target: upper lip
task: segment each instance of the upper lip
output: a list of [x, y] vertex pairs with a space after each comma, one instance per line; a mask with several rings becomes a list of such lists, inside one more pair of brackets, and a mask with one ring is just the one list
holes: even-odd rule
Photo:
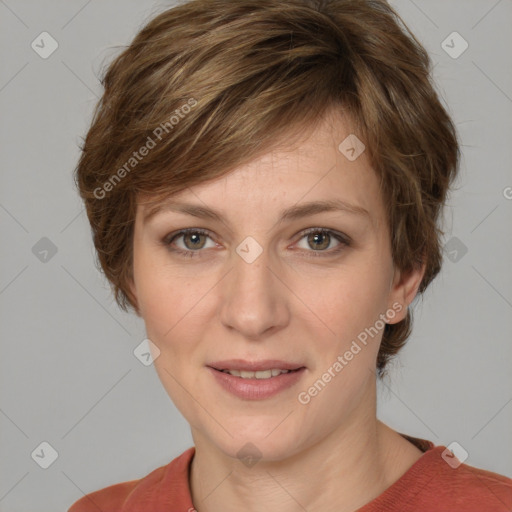
[[229, 360], [218, 361], [207, 364], [207, 366], [211, 367], [217, 370], [234, 370], [257, 371], [261, 371], [271, 369], [293, 370], [302, 368], [303, 365], [296, 363], [279, 360], [272, 360], [250, 361], [239, 359], [233, 359]]

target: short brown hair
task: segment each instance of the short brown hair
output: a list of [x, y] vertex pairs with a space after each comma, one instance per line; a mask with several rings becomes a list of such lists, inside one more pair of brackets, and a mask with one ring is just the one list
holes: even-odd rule
[[[396, 267], [405, 272], [425, 263], [426, 270], [418, 292], [422, 293], [441, 269], [442, 251], [439, 219], [449, 186], [457, 173], [460, 155], [455, 127], [439, 100], [431, 76], [431, 62], [427, 53], [396, 12], [383, 0], [193, 0], [160, 13], [139, 32], [131, 44], [109, 65], [101, 79], [105, 91], [97, 106], [74, 175], [90, 221], [99, 264], [113, 288], [118, 305], [125, 311], [129, 305], [139, 312], [127, 284], [132, 275], [133, 232], [137, 201], [144, 195], [160, 199], [222, 175], [270, 150], [296, 127], [311, 127], [324, 116], [330, 106], [339, 106], [351, 117], [357, 137], [364, 142], [370, 162], [380, 179], [391, 235], [392, 258]], [[412, 318], [409, 310], [404, 321], [386, 326], [376, 364], [381, 377], [389, 358], [398, 352], [410, 334]], [[140, 159], [133, 154], [144, 146], [148, 149]]]

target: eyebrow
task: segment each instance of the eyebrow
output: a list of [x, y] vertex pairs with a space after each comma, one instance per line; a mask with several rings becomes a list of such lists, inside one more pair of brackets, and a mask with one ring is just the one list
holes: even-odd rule
[[[367, 210], [360, 206], [349, 203], [340, 199], [313, 201], [294, 205], [282, 211], [279, 216], [278, 225], [285, 221], [290, 221], [299, 219], [319, 213], [337, 211], [365, 217], [371, 220], [370, 214]], [[156, 203], [144, 213], [143, 222], [144, 224], [148, 222], [150, 218], [161, 212], [169, 211], [186, 214], [200, 218], [204, 218], [225, 223], [227, 223], [222, 214], [209, 207], [169, 200]]]

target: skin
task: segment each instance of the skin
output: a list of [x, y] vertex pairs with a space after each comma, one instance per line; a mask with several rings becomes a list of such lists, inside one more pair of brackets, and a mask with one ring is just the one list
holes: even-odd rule
[[[378, 180], [364, 153], [351, 163], [337, 147], [352, 132], [348, 117], [326, 115], [308, 137], [289, 147], [273, 150], [219, 179], [180, 192], [173, 199], [215, 209], [225, 217], [224, 223], [169, 211], [160, 212], [144, 223], [145, 203], [140, 202], [135, 220], [133, 280], [130, 287], [149, 337], [161, 353], [153, 363], [167, 392], [190, 425], [196, 450], [191, 467], [190, 480], [193, 503], [199, 512], [226, 510], [279, 511], [354, 511], [379, 495], [408, 470], [423, 453], [376, 418], [376, 361], [382, 330], [307, 404], [298, 403], [298, 394], [306, 390], [349, 349], [353, 340], [394, 305], [395, 316], [387, 323], [399, 323], [416, 294], [425, 268], [403, 275], [393, 265], [388, 228]], [[265, 400], [243, 400], [220, 388], [205, 364], [233, 357], [249, 360], [278, 359], [300, 363], [307, 368], [297, 385]], [[280, 211], [299, 202], [338, 198], [367, 209], [368, 216], [336, 211], [278, 223]], [[198, 238], [182, 236], [175, 239], [172, 248], [197, 251], [192, 258], [173, 253], [161, 240], [184, 228], [202, 228], [211, 234]], [[309, 227], [329, 229], [347, 235], [352, 241], [335, 254], [340, 243], [333, 237], [316, 241], [302, 232]], [[264, 250], [250, 265], [237, 254], [236, 247], [248, 236], [252, 236]], [[236, 455], [248, 441], [257, 447], [262, 456], [254, 466], [248, 468]]]

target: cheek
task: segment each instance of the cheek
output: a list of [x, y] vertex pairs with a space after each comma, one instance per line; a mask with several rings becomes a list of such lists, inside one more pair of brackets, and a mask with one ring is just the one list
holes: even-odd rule
[[147, 293], [142, 294], [143, 311], [142, 315], [146, 326], [146, 330], [149, 338], [154, 339], [161, 350], [171, 350], [175, 344], [176, 339], [180, 339], [180, 345], [184, 347], [188, 345], [185, 338], [192, 338], [194, 334], [194, 325], [198, 325], [195, 316], [200, 309], [194, 306], [199, 299], [194, 300], [195, 294], [191, 293], [183, 294], [176, 290], [180, 287], [179, 283], [173, 282], [172, 288], [161, 281], [153, 283], [147, 282]]
[[205, 308], [211, 298], [210, 294], [215, 293], [214, 287], [215, 281], [214, 277], [197, 279], [192, 276], [185, 276], [174, 268], [164, 264], [159, 264], [141, 258], [136, 269], [137, 289], [137, 295], [142, 317], [145, 323], [148, 338], [156, 344], [164, 356], [168, 355], [167, 361], [174, 361], [176, 355], [191, 352], [195, 346], [202, 337], [201, 332], [207, 321]]
[[371, 266], [352, 267], [344, 269], [329, 279], [322, 282], [322, 288], [309, 286], [308, 298], [305, 302], [318, 316], [331, 334], [331, 340], [333, 334], [339, 339], [345, 342], [355, 337], [367, 327], [374, 325], [380, 314], [385, 313], [387, 304], [388, 292], [388, 276], [374, 264], [372, 270]]
[[180, 316], [181, 313], [192, 294], [197, 289], [198, 283], [188, 283], [174, 270], [166, 263], [158, 253], [152, 253], [150, 249], [141, 248], [135, 252], [134, 273], [136, 285], [137, 297], [143, 318], [148, 325], [160, 332], [165, 332], [170, 329]]
[[190, 282], [173, 273], [162, 271], [148, 271], [152, 267], [148, 265], [145, 271], [139, 273], [138, 293], [142, 307], [142, 316], [145, 323], [147, 336], [158, 348], [160, 353], [154, 362], [155, 369], [166, 391], [175, 405], [193, 426], [197, 423], [199, 416], [190, 398], [189, 390], [201, 389], [201, 383], [197, 380], [198, 376], [188, 370], [192, 367], [196, 368], [200, 363], [200, 352], [196, 349], [203, 337], [202, 332], [206, 319], [201, 317], [202, 298], [212, 286], [202, 282]]
[[310, 427], [315, 429], [314, 418], [327, 415], [324, 428], [329, 429], [332, 424], [340, 421], [362, 402], [363, 396], [369, 389], [368, 384], [372, 379], [383, 330], [385, 324], [378, 316], [386, 312], [387, 284], [387, 277], [376, 268], [372, 270], [364, 265], [346, 272], [341, 272], [324, 287], [324, 292], [318, 290], [309, 297], [309, 305], [327, 328], [322, 330], [323, 335], [316, 337], [314, 350], [315, 363], [310, 376], [302, 390], [300, 406], [311, 423]]

